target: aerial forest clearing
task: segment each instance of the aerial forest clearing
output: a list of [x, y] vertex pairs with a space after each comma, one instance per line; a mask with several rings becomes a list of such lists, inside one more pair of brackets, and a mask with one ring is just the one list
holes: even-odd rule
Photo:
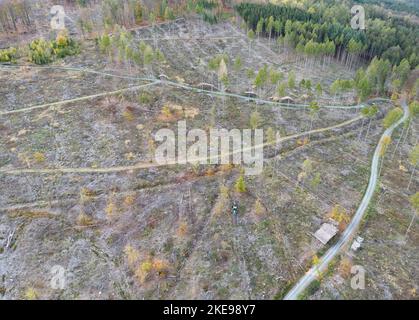
[[[355, 30], [350, 26], [352, 1], [326, 1], [325, 5], [309, 0], [262, 4], [239, 1], [149, 1], [145, 0], [61, 1], [62, 10], [51, 11], [51, 2], [18, 0], [0, 3], [0, 258], [0, 299], [403, 299], [417, 299], [418, 219], [417, 134], [419, 103], [417, 24], [396, 17], [387, 20], [386, 12], [367, 5], [367, 30]], [[246, 176], [243, 163], [211, 163], [211, 155], [195, 158], [195, 162], [156, 162], [157, 133], [167, 129], [178, 133], [178, 124], [185, 121], [187, 130], [199, 129], [206, 134], [215, 129], [264, 131], [262, 142], [227, 154], [227, 159], [250, 150], [263, 152], [263, 172]], [[352, 267], [360, 265], [367, 271], [364, 290], [351, 288]], [[58, 290], [50, 285], [52, 267], [61, 266], [65, 271], [65, 287]], [[334, 226], [336, 233], [324, 244], [314, 235], [325, 224]], [[356, 237], [363, 237], [361, 250], [350, 249]], [[65, 28], [53, 29], [61, 21], [65, 21]], [[63, 13], [64, 20], [50, 20]], [[187, 141], [189, 148], [197, 141]]]

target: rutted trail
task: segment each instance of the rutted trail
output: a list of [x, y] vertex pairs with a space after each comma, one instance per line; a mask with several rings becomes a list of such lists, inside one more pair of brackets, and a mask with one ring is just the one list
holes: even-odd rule
[[[164, 167], [179, 164], [175, 161], [162, 164], [152, 162], [146, 163], [140, 163], [128, 166], [120, 166], [105, 168], [63, 168], [41, 169], [0, 169], [0, 173], [13, 175], [28, 174], [46, 174], [69, 173], [83, 173], [87, 174], [102, 173], [113, 173], [153, 168], [160, 167]], [[357, 117], [346, 121], [336, 125], [324, 128], [315, 129], [313, 130], [295, 134], [281, 138], [274, 142], [262, 144], [237, 150], [229, 153], [230, 156], [245, 151], [260, 149], [266, 147], [293, 139], [308, 135], [325, 132], [331, 130], [340, 128], [355, 123], [364, 117], [359, 116]], [[214, 157], [199, 158], [197, 161], [207, 161], [218, 159], [218, 156]]]

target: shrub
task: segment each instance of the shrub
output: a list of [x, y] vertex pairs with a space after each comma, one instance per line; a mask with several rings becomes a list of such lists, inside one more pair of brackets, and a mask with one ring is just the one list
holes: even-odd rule
[[347, 278], [349, 277], [351, 273], [352, 263], [350, 259], [346, 257], [341, 260], [338, 270], [341, 276], [346, 279]]
[[321, 284], [319, 280], [315, 279], [307, 288], [307, 292], [309, 296], [310, 296], [317, 292], [320, 288], [320, 284]]
[[385, 128], [389, 128], [390, 127], [400, 119], [403, 115], [403, 110], [399, 107], [397, 107], [389, 111], [383, 121], [383, 124]]
[[330, 218], [338, 222], [339, 223], [344, 222], [348, 223], [350, 219], [350, 218], [345, 208], [337, 204], [332, 208], [332, 209], [330, 213], [329, 214]]
[[47, 64], [53, 61], [55, 57], [60, 58], [64, 58], [64, 57], [78, 54], [80, 51], [79, 46], [76, 41], [70, 38], [64, 33], [60, 33], [54, 41], [47, 41], [44, 39], [37, 39], [31, 42], [29, 46], [29, 57], [30, 61], [36, 64], [40, 65]]
[[106, 214], [108, 218], [112, 218], [116, 215], [117, 211], [116, 205], [115, 204], [112, 199], [110, 199], [105, 209]]
[[320, 260], [317, 255], [314, 255], [312, 258], [312, 265], [314, 266], [318, 265]]
[[145, 93], [141, 93], [138, 98], [138, 101], [143, 104], [147, 104], [151, 103], [152, 99], [149, 93], [143, 92]]
[[188, 226], [186, 222], [181, 222], [178, 228], [177, 233], [179, 237], [183, 237], [187, 234], [188, 230]]
[[98, 42], [99, 49], [101, 53], [105, 53], [108, 54], [110, 50], [111, 46], [111, 39], [109, 35], [105, 34], [97, 39], [97, 44]]
[[276, 300], [282, 300], [290, 289], [293, 287], [293, 283], [292, 281], [288, 281], [274, 296], [273, 299]]
[[144, 50], [144, 54], [143, 59], [144, 65], [148, 65], [152, 63], [154, 56], [154, 52], [152, 47], [148, 45], [147, 45]]
[[127, 206], [132, 206], [135, 202], [135, 196], [133, 195], [127, 195], [124, 199], [124, 205]]
[[78, 217], [77, 218], [77, 224], [80, 226], [89, 226], [93, 224], [93, 219], [84, 213], [80, 213]]
[[226, 185], [222, 184], [221, 186], [220, 184], [220, 196], [224, 199], [228, 199], [229, 197], [229, 189]]
[[125, 254], [129, 265], [132, 266], [139, 260], [140, 255], [138, 251], [130, 245], [126, 245], [124, 249], [124, 252]]
[[260, 216], [264, 214], [265, 210], [265, 209], [261, 201], [259, 200], [261, 199], [257, 199], [255, 202], [254, 206], [254, 210], [257, 216]]
[[249, 69], [246, 70], [246, 74], [249, 79], [250, 79], [254, 78], [255, 74], [254, 70], [249, 68]]
[[56, 42], [57, 46], [64, 47], [68, 45], [68, 38], [63, 34], [59, 34], [56, 39]]
[[80, 191], [80, 202], [83, 204], [91, 200], [91, 198], [92, 198], [96, 196], [96, 192], [87, 188], [82, 188]]
[[126, 109], [122, 114], [125, 120], [130, 122], [135, 120], [135, 117], [132, 111], [128, 109]]
[[52, 42], [52, 47], [54, 55], [55, 55], [59, 58], [63, 58], [67, 56], [70, 56], [78, 54], [80, 52], [78, 44], [72, 39], [68, 38], [67, 35], [63, 34], [59, 34], [56, 39], [56, 40]]
[[140, 2], [137, 2], [134, 7], [134, 14], [135, 20], [137, 24], [141, 23], [143, 18], [143, 9]]
[[209, 60], [211, 61], [208, 62], [208, 66], [210, 70], [216, 70], [218, 69], [220, 65], [222, 60], [224, 60], [224, 63], [227, 64], [229, 63], [229, 57], [228, 55], [224, 53], [225, 54], [219, 54]]
[[44, 154], [40, 152], [36, 152], [33, 154], [33, 158], [36, 163], [41, 163], [45, 162], [46, 158]]
[[167, 262], [163, 260], [159, 259], [155, 259], [153, 262], [153, 268], [157, 273], [160, 277], [161, 276], [165, 275], [168, 271], [169, 267]]
[[314, 176], [310, 183], [311, 187], [313, 188], [317, 188], [317, 187], [321, 182], [321, 175], [318, 171]]
[[135, 275], [140, 282], [140, 283], [144, 283], [146, 280], [154, 275], [157, 275], [161, 277], [165, 276], [169, 271], [169, 265], [167, 261], [162, 259], [154, 258], [156, 259], [150, 258], [148, 258], [148, 259], [139, 264], [139, 265], [135, 271]]
[[165, 105], [165, 107], [164, 105], [161, 111], [162, 115], [169, 118], [170, 117], [172, 116], [172, 113], [169, 107]]
[[31, 288], [27, 288], [24, 294], [24, 298], [27, 300], [37, 300], [39, 296], [38, 295], [37, 291], [34, 288], [30, 287]]
[[12, 48], [1, 50], [0, 51], [0, 62], [7, 62], [14, 63], [16, 62], [17, 54], [17, 49], [13, 47], [10, 47]]
[[30, 52], [30, 61], [34, 63], [39, 65], [46, 64], [52, 62], [53, 58], [52, 53], [52, 44], [43, 39], [37, 39], [33, 41], [32, 41], [29, 46]]
[[164, 62], [166, 60], [164, 55], [162, 51], [160, 49], [156, 49], [155, 53], [154, 51], [154, 56], [156, 60], [160, 62]]
[[413, 117], [417, 116], [419, 113], [419, 103], [418, 101], [414, 101], [409, 104], [410, 115]]
[[144, 283], [146, 279], [152, 270], [153, 266], [152, 262], [150, 261], [144, 261], [146, 262], [142, 262], [138, 267], [135, 272], [135, 276], [136, 276], [140, 283]]

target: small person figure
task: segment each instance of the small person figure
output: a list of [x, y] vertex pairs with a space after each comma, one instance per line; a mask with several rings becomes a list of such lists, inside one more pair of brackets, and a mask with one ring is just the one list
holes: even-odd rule
[[238, 210], [238, 206], [236, 202], [234, 202], [232, 208], [233, 221], [236, 225], [237, 224]]

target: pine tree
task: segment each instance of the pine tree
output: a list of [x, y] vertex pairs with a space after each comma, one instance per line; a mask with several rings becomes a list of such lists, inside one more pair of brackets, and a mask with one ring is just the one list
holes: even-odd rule
[[234, 69], [237, 73], [238, 72], [241, 70], [242, 66], [242, 61], [240, 56], [238, 56], [235, 61], [234, 64]]
[[243, 175], [240, 175], [237, 181], [236, 182], [235, 186], [235, 190], [240, 193], [242, 193], [246, 192], [246, 185], [245, 180]]
[[[314, 118], [318, 113], [320, 109], [320, 108], [317, 102], [313, 101], [312, 101], [309, 106], [310, 112], [310, 130], [311, 132], [312, 128]], [[309, 140], [311, 137], [311, 133], [309, 135]]]
[[264, 65], [264, 67], [259, 70], [254, 82], [254, 85], [261, 91], [265, 84], [267, 83], [268, 79], [268, 70], [266, 65]]
[[264, 19], [262, 18], [258, 21], [256, 29], [256, 33], [259, 39], [261, 33], [263, 32], [264, 23]]
[[381, 160], [381, 164], [378, 175], [380, 178], [382, 168], [384, 164], [384, 158], [387, 150], [392, 140], [390, 136], [384, 136], [382, 142], [381, 141], [380, 151], [380, 155], [382, 159]]
[[271, 43], [272, 33], [272, 32], [274, 28], [275, 18], [274, 20], [273, 16], [270, 16], [267, 23], [266, 27], [266, 31], [269, 35], [269, 43]]
[[250, 121], [250, 126], [253, 130], [257, 129], [260, 125], [261, 119], [260, 114], [256, 111], [255, 111], [251, 114]]
[[403, 110], [399, 107], [397, 107], [389, 111], [383, 121], [383, 124], [386, 129], [390, 127], [400, 119], [403, 115]]
[[267, 143], [270, 145], [272, 145], [276, 143], [276, 135], [274, 129], [271, 127], [270, 126], [267, 130], [266, 137], [267, 135]]
[[288, 86], [290, 89], [294, 89], [295, 87], [295, 83], [296, 79], [294, 71], [291, 71], [288, 78]]
[[276, 86], [283, 77], [282, 73], [278, 71], [271, 69], [269, 73], [269, 79], [271, 84]]
[[251, 50], [251, 46], [253, 41], [255, 37], [254, 31], [251, 29], [250, 29], [247, 34], [247, 36], [249, 39], [249, 53], [248, 51], [249, 55], [249, 59], [250, 58]]
[[316, 86], [316, 91], [318, 95], [322, 95], [323, 90], [322, 89], [321, 83], [318, 83]]
[[367, 107], [363, 108], [361, 111], [362, 114], [368, 118], [369, 118], [369, 123], [367, 131], [365, 136], [365, 140], [367, 138], [369, 133], [373, 117], [378, 113], [378, 109], [377, 106], [373, 105], [375, 106]]
[[281, 83], [278, 87], [278, 93], [279, 97], [284, 97], [286, 94], [287, 83], [285, 82]]
[[[153, 50], [151, 46], [147, 45], [144, 50], [143, 56], [143, 60], [144, 66], [151, 66], [154, 57], [154, 53]], [[151, 72], [152, 74], [152, 70], [151, 68]]]

